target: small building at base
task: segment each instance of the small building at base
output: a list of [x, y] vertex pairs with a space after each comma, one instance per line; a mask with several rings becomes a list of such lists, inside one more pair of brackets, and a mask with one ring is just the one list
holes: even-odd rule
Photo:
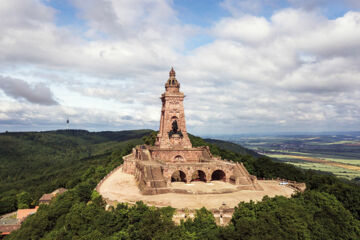
[[242, 163], [236, 163], [213, 156], [207, 146], [197, 147], [192, 147], [186, 128], [183, 101], [185, 96], [180, 90], [180, 84], [176, 78], [176, 74], [173, 67], [169, 74], [169, 78], [165, 85], [165, 91], [161, 96], [162, 103], [160, 123], [160, 128], [154, 146], [144, 145], [139, 145], [132, 149], [132, 153], [124, 157], [123, 172], [134, 175], [142, 194], [147, 195], [159, 194], [173, 192], [186, 193], [185, 190], [170, 188], [173, 182], [181, 182], [190, 183], [193, 181], [198, 181], [209, 182], [214, 180], [223, 181], [236, 185], [236, 190], [250, 190], [263, 191], [262, 187], [259, 185], [255, 176], [250, 175]]
[[64, 188], [60, 188], [55, 190], [51, 193], [41, 195], [43, 196], [39, 199], [39, 204], [50, 204], [51, 200], [58, 195], [60, 195], [66, 192], [68, 190]]

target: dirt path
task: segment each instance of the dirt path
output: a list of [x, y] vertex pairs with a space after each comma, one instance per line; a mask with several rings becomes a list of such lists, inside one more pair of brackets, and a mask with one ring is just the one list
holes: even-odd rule
[[302, 160], [310, 162], [319, 163], [329, 165], [351, 170], [360, 171], [360, 166], [358, 166], [342, 163], [325, 160], [319, 158], [311, 157], [300, 156], [294, 155], [283, 155], [284, 157], [288, 157]]

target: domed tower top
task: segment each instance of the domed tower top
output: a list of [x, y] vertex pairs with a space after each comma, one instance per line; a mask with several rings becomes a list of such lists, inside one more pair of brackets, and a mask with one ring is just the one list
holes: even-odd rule
[[175, 92], [179, 92], [180, 84], [175, 77], [176, 73], [173, 68], [174, 67], [172, 67], [169, 73], [169, 78], [165, 85], [165, 87], [166, 91]]

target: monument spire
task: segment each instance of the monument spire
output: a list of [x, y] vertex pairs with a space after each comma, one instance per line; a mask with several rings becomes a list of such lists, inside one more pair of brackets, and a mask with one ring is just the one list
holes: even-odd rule
[[169, 76], [172, 77], [172, 76], [175, 77], [176, 73], [173, 68], [172, 66], [171, 69], [169, 73]]

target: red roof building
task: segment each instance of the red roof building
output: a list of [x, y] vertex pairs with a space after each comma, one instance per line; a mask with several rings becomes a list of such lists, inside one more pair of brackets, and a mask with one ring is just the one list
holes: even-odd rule
[[37, 211], [39, 207], [40, 206], [37, 206], [33, 209], [18, 209], [17, 212], [17, 219], [20, 221], [18, 222], [23, 222], [27, 217], [37, 212]]
[[42, 196], [39, 200], [39, 204], [49, 204], [54, 197], [58, 195], [60, 195], [67, 191], [68, 190], [64, 188], [60, 188], [55, 190], [51, 193], [47, 194], [43, 194]]

